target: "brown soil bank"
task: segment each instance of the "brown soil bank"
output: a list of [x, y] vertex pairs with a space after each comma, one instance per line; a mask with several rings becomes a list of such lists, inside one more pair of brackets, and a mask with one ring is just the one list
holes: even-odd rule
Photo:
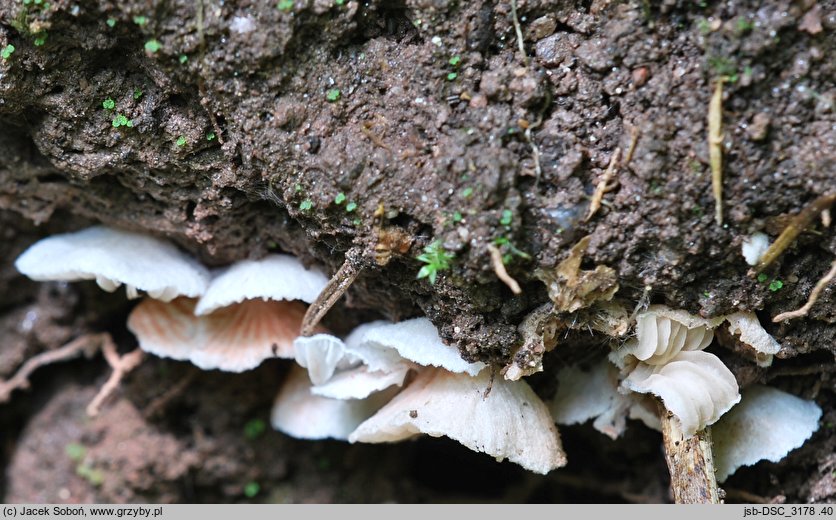
[[[272, 2], [89, 2], [0, 0], [0, 287], [3, 336], [0, 375], [5, 375], [28, 355], [90, 330], [124, 331], [124, 310], [82, 288], [38, 288], [14, 275], [10, 261], [38, 236], [98, 222], [164, 235], [214, 265], [282, 250], [335, 271], [348, 259], [361, 273], [335, 312], [344, 327], [376, 314], [395, 320], [425, 313], [466, 357], [504, 365], [521, 340], [516, 327], [531, 310], [549, 300], [545, 286], [533, 273], [554, 268], [583, 236], [592, 237], [584, 260], [615, 269], [619, 298], [631, 304], [649, 300], [708, 316], [752, 309], [784, 347], [771, 370], [755, 370], [734, 352], [724, 353], [742, 385], [765, 380], [822, 404], [825, 424], [804, 452], [784, 463], [740, 471], [734, 486], [767, 496], [812, 501], [835, 500], [833, 447], [836, 291], [825, 289], [807, 317], [773, 326], [771, 316], [801, 306], [836, 254], [836, 227], [817, 218], [759, 279], [748, 276], [740, 245], [753, 232], [764, 231], [774, 240], [791, 217], [836, 187], [836, 2], [808, 0], [759, 2], [517, 1], [517, 18], [524, 41], [518, 41], [511, 2], [305, 0]], [[229, 500], [242, 490], [218, 485], [225, 470], [240, 480], [256, 477], [219, 459], [199, 487], [184, 484], [206, 449], [220, 455], [233, 420], [219, 420], [215, 430], [167, 418], [171, 438], [136, 440], [153, 444], [161, 461], [186, 445], [191, 452], [181, 466], [142, 466], [161, 487], [125, 480], [136, 495], [102, 494], [99, 499]], [[31, 400], [4, 407], [4, 456], [32, 445], [32, 426], [17, 437], [25, 418], [78, 405], [79, 397], [46, 404], [55, 391], [87, 396], [91, 390], [67, 380], [68, 387], [36, 390]], [[708, 138], [709, 100], [723, 77], [723, 225], [716, 224]], [[432, 477], [389, 471], [385, 478], [405, 478], [404, 489], [334, 496], [334, 476], [309, 500], [434, 500]], [[591, 485], [585, 469], [563, 479], [563, 489], [588, 489], [586, 498], [665, 499], [665, 493], [617, 484]], [[481, 501], [488, 476], [512, 483], [519, 474], [460, 473], [451, 490]], [[69, 425], [54, 438], [118, 449], [120, 432], [104, 434]], [[434, 283], [415, 277], [425, 264], [416, 259], [430, 244], [451, 260]], [[501, 496], [508, 500], [573, 500], [538, 481]], [[498, 247], [508, 272], [524, 289], [516, 296], [497, 278], [489, 248]], [[585, 356], [579, 350], [605, 342], [570, 332], [556, 355]], [[657, 465], [618, 468], [618, 479], [659, 482]], [[588, 219], [595, 192], [618, 149], [621, 155], [600, 208]], [[602, 449], [579, 433], [575, 441], [589, 449], [591, 468], [608, 468]], [[296, 473], [276, 470], [262, 479], [293, 482], [326, 472], [312, 468]], [[129, 401], [119, 401], [115, 420], [145, 422]], [[420, 458], [421, 445], [387, 450], [392, 457]], [[365, 448], [333, 447], [362, 461]], [[639, 447], [624, 460], [641, 460], [648, 449]], [[24, 493], [10, 480], [15, 499], [37, 499]], [[38, 333], [19, 328], [38, 316]], [[181, 408], [211, 407], [190, 397]], [[273, 384], [252, 378], [250, 391]], [[543, 375], [541, 392], [554, 387]], [[126, 388], [139, 403], [144, 393]], [[270, 402], [253, 399], [253, 411]]]

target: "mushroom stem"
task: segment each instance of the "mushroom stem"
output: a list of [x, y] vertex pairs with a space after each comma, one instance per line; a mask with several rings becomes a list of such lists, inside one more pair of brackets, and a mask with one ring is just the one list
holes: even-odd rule
[[720, 497], [717, 486], [713, 459], [711, 433], [708, 426], [687, 440], [682, 432], [679, 421], [660, 403], [660, 417], [662, 428], [665, 456], [671, 477], [671, 486], [676, 504], [720, 503]]
[[360, 273], [362, 269], [355, 260], [351, 250], [346, 255], [346, 259], [344, 263], [334, 276], [330, 280], [313, 303], [308, 308], [303, 318], [300, 335], [304, 336], [310, 336], [314, 334], [317, 326], [322, 319], [336, 302], [348, 289]]

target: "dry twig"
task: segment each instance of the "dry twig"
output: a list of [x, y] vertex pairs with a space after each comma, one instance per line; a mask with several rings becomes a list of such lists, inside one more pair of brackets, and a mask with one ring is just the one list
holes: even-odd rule
[[796, 310], [782, 313], [774, 317], [772, 321], [775, 323], [791, 319], [805, 316], [813, 306], [824, 289], [836, 276], [836, 260], [834, 260], [829, 271], [818, 281], [811, 292], [805, 305]]
[[676, 504], [710, 503], [714, 504], [721, 503], [716, 481], [712, 450], [710, 427], [705, 428], [689, 439], [685, 439], [678, 420], [659, 402], [665, 455], [671, 478], [671, 486]]
[[717, 80], [714, 93], [710, 101], [708, 116], [708, 140], [710, 164], [712, 175], [712, 185], [715, 202], [715, 218], [717, 225], [722, 225], [723, 221], [723, 211], [722, 184], [723, 180], [722, 163], [722, 144], [723, 140], [722, 123], [723, 108], [722, 103], [724, 77]]
[[100, 346], [111, 341], [109, 334], [105, 333], [83, 335], [57, 349], [41, 353], [27, 360], [13, 377], [6, 381], [0, 381], [0, 403], [7, 402], [12, 392], [17, 389], [24, 389], [29, 388], [29, 376], [36, 370], [41, 367], [75, 358], [83, 354], [87, 357], [91, 357]]
[[621, 154], [621, 147], [615, 149], [610, 159], [609, 165], [603, 175], [599, 180], [591, 200], [589, 210], [584, 221], [588, 221], [597, 212], [601, 205], [605, 194], [613, 189], [617, 186], [617, 182], [613, 183], [610, 182], [615, 174]]
[[522, 291], [518, 283], [515, 279], [508, 274], [504, 264], [500, 250], [493, 244], [488, 244], [487, 248], [490, 254], [492, 267], [497, 277], [509, 287], [514, 294], [520, 294]]
[[309, 336], [314, 333], [318, 324], [336, 302], [349, 288], [361, 272], [361, 268], [354, 258], [360, 250], [353, 250], [346, 253], [346, 259], [344, 263], [331, 279], [313, 303], [309, 306], [303, 319], [300, 335]]

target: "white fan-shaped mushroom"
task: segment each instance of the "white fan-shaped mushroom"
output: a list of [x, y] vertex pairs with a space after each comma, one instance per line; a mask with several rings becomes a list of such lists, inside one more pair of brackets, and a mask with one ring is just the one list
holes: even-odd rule
[[393, 349], [403, 358], [421, 365], [440, 367], [452, 372], [465, 373], [475, 377], [486, 365], [480, 362], [470, 363], [464, 360], [456, 348], [443, 343], [434, 325], [427, 318], [417, 318], [397, 323], [376, 326], [369, 329], [363, 336], [361, 342], [367, 346], [378, 349], [383, 348]]
[[135, 297], [137, 289], [145, 291], [153, 298], [169, 302], [177, 296], [200, 297], [206, 289], [209, 281], [209, 273], [204, 267], [171, 244], [150, 236], [101, 226], [95, 226], [78, 232], [53, 236], [42, 240], [33, 245], [18, 258], [14, 265], [20, 272], [36, 281], [59, 281], [96, 280], [102, 289], [112, 292], [122, 284], [126, 284], [129, 297]]
[[128, 328], [135, 334], [142, 349], [158, 356], [190, 361], [202, 369], [215, 369], [238, 372], [254, 368], [266, 359], [275, 357], [293, 358], [293, 339], [298, 336], [306, 306], [299, 302], [283, 302], [251, 300], [219, 310], [207, 316], [195, 316], [193, 312], [197, 301], [191, 299], [179, 298], [169, 303], [146, 299], [133, 310], [128, 319]]
[[487, 398], [484, 394], [491, 384], [490, 371], [484, 371], [474, 377], [438, 369], [425, 369], [396, 397], [373, 416], [358, 427], [349, 437], [349, 442], [394, 442], [422, 433], [435, 437], [446, 436], [459, 442], [474, 451], [486, 453], [500, 460], [506, 458], [531, 471], [544, 474], [566, 463], [559, 436], [546, 406], [524, 381], [509, 382], [499, 378], [495, 379]]
[[614, 406], [619, 397], [617, 389], [617, 374], [612, 365], [605, 359], [592, 367], [591, 371], [585, 371], [576, 366], [570, 366], [562, 369], [557, 373], [558, 389], [556, 394], [550, 405], [550, 412], [556, 423], [568, 425], [583, 423], [588, 420], [602, 415]]
[[337, 373], [326, 382], [312, 387], [312, 394], [335, 399], [364, 399], [374, 393], [395, 385], [402, 386], [412, 365], [407, 363], [403, 363], [390, 371], [372, 371], [366, 366], [360, 366], [343, 371]]
[[762, 366], [768, 366], [772, 364], [773, 355], [779, 352], [781, 348], [781, 344], [776, 341], [762, 326], [759, 320], [755, 314], [751, 312], [738, 312], [724, 317], [729, 323], [729, 332], [739, 336], [740, 341], [750, 346], [756, 351], [757, 355], [758, 364]]
[[690, 352], [682, 351], [664, 365], [638, 364], [622, 383], [625, 388], [640, 393], [651, 393], [661, 398], [667, 409], [675, 415], [680, 422], [684, 434], [690, 437], [703, 428], [713, 423], [740, 400], [740, 396], [737, 383], [733, 375], [719, 358], [710, 353], [699, 351]]
[[247, 300], [261, 299], [268, 300], [301, 300], [308, 303], [313, 302], [329, 281], [321, 271], [315, 269], [307, 270], [297, 258], [286, 255], [272, 255], [257, 261], [247, 260], [238, 262], [223, 271], [213, 279], [196, 307], [196, 313], [200, 315], [209, 314], [217, 309]]
[[637, 340], [628, 343], [626, 349], [618, 353], [623, 357], [629, 354], [641, 361], [653, 365], [662, 365], [666, 363], [680, 352], [702, 350], [710, 344], [713, 338], [713, 329], [717, 320], [711, 321], [695, 317], [683, 311], [673, 310], [663, 306], [654, 305], [637, 317]]
[[791, 451], [801, 446], [818, 428], [822, 410], [817, 404], [776, 389], [758, 385], [749, 388], [744, 391], [741, 403], [712, 428], [717, 479], [720, 483], [742, 466], [754, 464], [762, 459], [777, 462], [783, 458]]
[[342, 440], [347, 440], [350, 434], [358, 425], [371, 416], [389, 400], [397, 390], [382, 392], [373, 395], [367, 399], [357, 400], [341, 400], [322, 397], [312, 394], [310, 381], [305, 370], [297, 366], [293, 366], [276, 399], [271, 414], [271, 423], [275, 429], [296, 438], [313, 440], [331, 438]]
[[347, 353], [344, 343], [337, 337], [322, 333], [307, 337], [298, 337], [294, 342], [294, 355], [297, 363], [308, 370], [309, 377], [314, 385], [320, 385], [328, 381], [334, 374], [337, 369], [347, 369], [359, 363], [355, 356]]

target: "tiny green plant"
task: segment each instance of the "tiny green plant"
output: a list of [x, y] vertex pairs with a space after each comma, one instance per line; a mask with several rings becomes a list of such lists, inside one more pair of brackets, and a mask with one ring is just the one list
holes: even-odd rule
[[181, 54], [178, 58], [179, 63], [181, 64], [185, 64], [188, 60], [188, 56], [185, 54]]
[[143, 91], [141, 89], [137, 88], [135, 88], [133, 94], [133, 99], [135, 100], [137, 100], [143, 95]]
[[344, 5], [345, 1], [346, 0], [335, 0], [335, 5], [340, 6]]
[[454, 81], [458, 76], [459, 75], [455, 72], [449, 72], [446, 77], [448, 81]]
[[458, 223], [462, 221], [463, 220], [463, 216], [460, 211], [455, 211], [452, 216], [452, 219], [454, 223]]
[[111, 17], [106, 20], [106, 24], [111, 28], [115, 27], [117, 21], [116, 19]]
[[349, 213], [354, 212], [357, 208], [357, 204], [354, 202], [350, 202], [346, 205], [345, 209], [347, 213]]
[[11, 44], [8, 44], [0, 50], [0, 57], [4, 60], [8, 60], [14, 52], [15, 50], [15, 46]]
[[436, 282], [438, 272], [450, 269], [451, 265], [451, 260], [455, 259], [455, 255], [449, 252], [444, 249], [441, 240], [436, 240], [425, 247], [423, 253], [417, 257], [417, 260], [426, 264], [418, 272], [417, 279], [427, 278], [432, 285]]
[[244, 487], [244, 495], [248, 498], [253, 498], [259, 494], [261, 487], [256, 481], [252, 481], [247, 483]]
[[78, 443], [70, 443], [65, 446], [65, 453], [71, 460], [75, 462], [79, 462], [85, 457], [86, 453], [86, 448], [82, 445]]
[[342, 204], [346, 199], [346, 196], [342, 191], [335, 196], [334, 203], [338, 205]]
[[302, 211], [308, 211], [312, 209], [313, 207], [313, 202], [309, 199], [305, 199], [300, 203], [299, 208]]
[[502, 213], [500, 220], [500, 224], [504, 226], [508, 226], [511, 224], [513, 217], [513, 213], [510, 209], [505, 209]]
[[141, 26], [143, 26], [147, 24], [148, 20], [146, 16], [140, 15], [138, 15], [133, 17], [133, 21], [136, 25]]
[[112, 119], [112, 127], [117, 128], [124, 126], [129, 128], [133, 127], [133, 121], [129, 119], [124, 115], [119, 113]]
[[758, 273], [757, 280], [758, 282], [763, 283], [767, 281], [768, 280], [768, 276], [764, 273], [760, 273], [759, 275]]
[[33, 42], [35, 46], [43, 46], [46, 42], [48, 34], [46, 32], [42, 32], [35, 35]]
[[211, 131], [207, 133], [206, 137], [207, 141], [212, 141], [217, 138], [215, 132], [211, 132]]
[[102, 103], [103, 108], [107, 110], [112, 110], [116, 107], [115, 102], [112, 98], [106, 98]]
[[176, 144], [178, 147], [182, 147], [186, 145], [187, 141], [186, 137], [181, 135], [176, 140]]
[[783, 286], [784, 285], [782, 281], [777, 279], [775, 280], [774, 280], [768, 285], [768, 289], [772, 292], [776, 292], [780, 290]]
[[326, 100], [329, 102], [335, 102], [339, 100], [341, 96], [341, 92], [338, 88], [335, 88], [328, 90], [326, 94]]
[[458, 66], [461, 62], [461, 57], [457, 55], [453, 55], [448, 61], [449, 65], [453, 66], [454, 67]]
[[474, 191], [472, 187], [465, 187], [461, 192], [462, 197], [467, 198], [471, 197]]
[[266, 430], [267, 426], [264, 420], [256, 418], [249, 421], [244, 425], [244, 434], [247, 439], [253, 440], [261, 436]]
[[146, 42], [144, 46], [147, 53], [153, 54], [157, 52], [161, 49], [162, 45], [159, 41], [155, 39], [151, 39]]
[[[497, 238], [493, 241], [495, 245], [501, 247], [505, 246], [510, 253], [510, 254], [528, 260], [532, 257], [527, 253], [519, 249], [506, 237], [502, 236], [502, 237]], [[507, 264], [510, 257], [503, 257], [503, 263]]]
[[277, 5], [277, 9], [281, 10], [282, 11], [289, 11], [293, 9], [294, 5], [294, 0], [280, 0]]
[[92, 485], [96, 487], [100, 486], [104, 483], [105, 477], [102, 471], [86, 464], [79, 464], [76, 468], [76, 474], [86, 480]]

